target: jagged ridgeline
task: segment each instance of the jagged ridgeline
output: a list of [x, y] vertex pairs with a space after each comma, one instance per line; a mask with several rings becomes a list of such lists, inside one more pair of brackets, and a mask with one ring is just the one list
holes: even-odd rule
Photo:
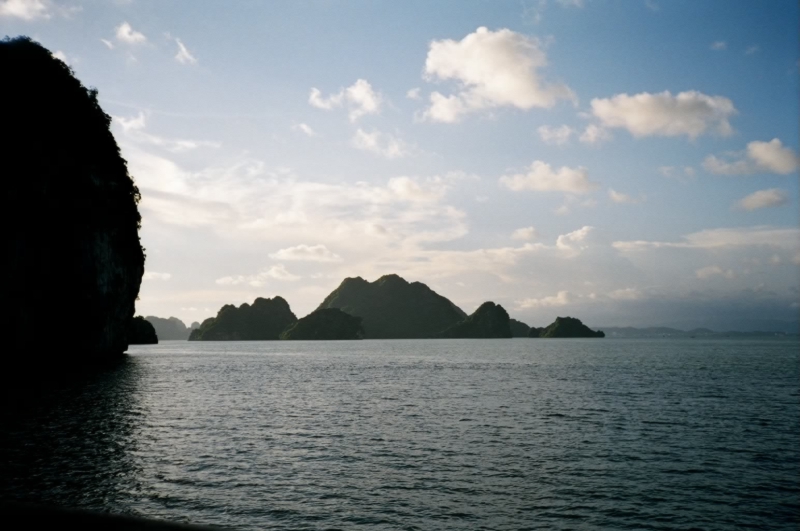
[[236, 340], [277, 340], [282, 332], [297, 321], [297, 317], [291, 310], [286, 300], [281, 297], [277, 296], [271, 299], [267, 298], [256, 298], [252, 305], [245, 303], [238, 307], [231, 305], [225, 305], [219, 311], [216, 317], [207, 319], [196, 329], [192, 331], [189, 340], [219, 341]]
[[24, 37], [0, 40], [0, 147], [0, 171], [3, 181], [2, 225], [4, 230], [3, 259], [7, 279], [2, 288], [6, 359], [7, 364], [35, 364], [40, 368], [115, 357], [127, 350], [127, 329], [133, 316], [144, 267], [144, 253], [139, 240], [140, 215], [137, 206], [140, 196], [110, 130], [111, 119], [99, 106], [96, 90], [84, 88], [69, 67], [36, 42]]
[[382, 277], [371, 283], [360, 277], [346, 278], [337, 289], [327, 296], [318, 309], [337, 308], [348, 314], [362, 318], [365, 339], [395, 339], [435, 337], [439, 333], [466, 318], [466, 314], [446, 298], [436, 293], [424, 284], [417, 282], [410, 283], [397, 275], [391, 274]]

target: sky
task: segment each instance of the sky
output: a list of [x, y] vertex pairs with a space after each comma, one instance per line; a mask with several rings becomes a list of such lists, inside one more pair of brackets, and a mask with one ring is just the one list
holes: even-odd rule
[[319, 1], [0, 0], [0, 36], [29, 35], [70, 66], [85, 86], [98, 88], [100, 105], [113, 119], [112, 130], [142, 195], [142, 242], [148, 258], [136, 313], [196, 321], [213, 316], [221, 306], [281, 295], [300, 318], [312, 311], [347, 276], [372, 281], [389, 272], [424, 283], [469, 313], [489, 299], [529, 325], [544, 326], [560, 315], [578, 317], [591, 326], [704, 326], [723, 331], [797, 327], [800, 310], [800, 212], [798, 208], [798, 80], [800, 73], [797, 2], [720, 0]]

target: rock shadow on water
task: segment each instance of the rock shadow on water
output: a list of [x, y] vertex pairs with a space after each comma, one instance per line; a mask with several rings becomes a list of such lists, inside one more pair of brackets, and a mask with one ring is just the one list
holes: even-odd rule
[[141, 380], [142, 367], [131, 357], [123, 356], [105, 365], [88, 369], [83, 365], [69, 367], [58, 378], [51, 374], [34, 388], [20, 394], [18, 404], [5, 410], [0, 422], [0, 501], [5, 502], [129, 513], [136, 512], [125, 504], [140, 487], [137, 483], [137, 469], [133, 455], [139, 420], [143, 413], [137, 389]]

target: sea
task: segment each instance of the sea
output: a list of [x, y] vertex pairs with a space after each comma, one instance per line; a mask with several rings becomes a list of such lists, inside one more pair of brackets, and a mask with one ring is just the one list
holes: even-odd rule
[[796, 339], [517, 339], [493, 340], [377, 340], [326, 342], [203, 342], [165, 341], [157, 345], [132, 347], [124, 364], [57, 389], [27, 416], [5, 421], [0, 432], [0, 499], [56, 505], [242, 530], [568, 530], [719, 530], [742, 529], [797, 530], [800, 523], [800, 347]]

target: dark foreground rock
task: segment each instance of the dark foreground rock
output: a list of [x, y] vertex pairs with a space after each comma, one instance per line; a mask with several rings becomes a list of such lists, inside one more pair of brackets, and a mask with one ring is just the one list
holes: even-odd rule
[[280, 334], [289, 326], [295, 323], [297, 319], [286, 300], [281, 297], [277, 296], [271, 299], [267, 298], [257, 298], [252, 305], [245, 303], [238, 307], [231, 305], [226, 305], [221, 308], [216, 317], [207, 319], [196, 329], [192, 331], [189, 340], [221, 341], [232, 340], [278, 340]]
[[127, 349], [127, 334], [143, 274], [144, 254], [139, 239], [140, 216], [137, 207], [140, 196], [109, 128], [111, 120], [99, 106], [96, 91], [85, 88], [74, 76], [72, 70], [42, 46], [26, 38], [0, 40], [0, 123], [0, 174], [3, 178], [2, 224], [5, 240], [2, 247], [6, 281], [2, 283], [3, 321], [6, 332], [3, 374], [13, 379], [29, 370], [37, 373], [63, 365], [95, 364], [120, 355]]
[[436, 293], [424, 284], [417, 282], [410, 283], [397, 275], [386, 275], [371, 283], [360, 277], [346, 278], [337, 289], [327, 296], [318, 309], [337, 308], [351, 315], [362, 318], [365, 339], [388, 339], [429, 338], [464, 319], [466, 314], [446, 298]]
[[136, 316], [130, 322], [128, 330], [128, 344], [158, 344], [158, 337], [155, 329], [151, 323], [141, 316]]
[[362, 318], [348, 314], [335, 308], [317, 310], [299, 320], [288, 328], [280, 335], [280, 339], [289, 340], [355, 340], [363, 338]]
[[512, 334], [510, 326], [510, 320], [507, 312], [503, 307], [492, 302], [485, 302], [472, 314], [460, 322], [437, 334], [437, 337], [448, 338], [511, 338]]
[[582, 323], [579, 319], [570, 317], [557, 317], [553, 323], [544, 328], [530, 328], [529, 337], [536, 338], [602, 338], [606, 336], [603, 331], [593, 331]]

